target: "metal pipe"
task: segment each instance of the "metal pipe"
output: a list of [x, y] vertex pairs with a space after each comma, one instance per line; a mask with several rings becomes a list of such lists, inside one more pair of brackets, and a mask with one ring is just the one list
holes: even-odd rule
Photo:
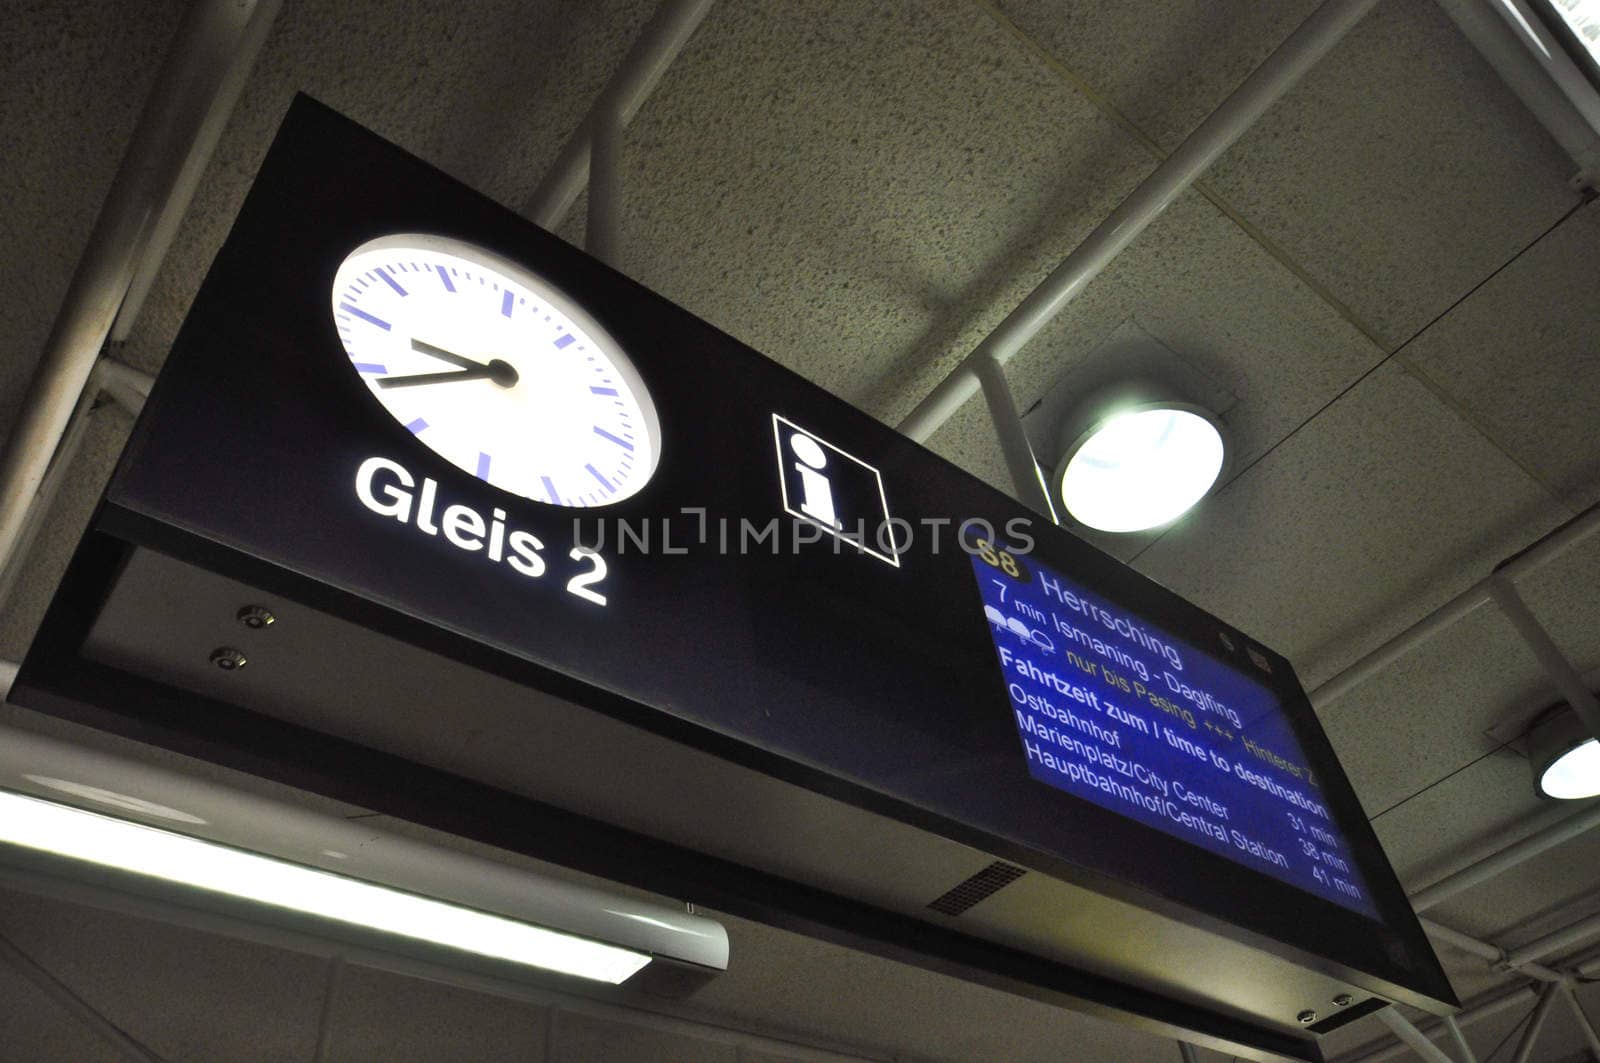
[[4, 959], [21, 975], [80, 1022], [85, 1027], [124, 1058], [140, 1063], [161, 1063], [160, 1059], [134, 1040], [18, 947], [4, 935], [0, 933], [0, 959]]
[[1368, 680], [1384, 668], [1489, 601], [1487, 588], [1481, 582], [1462, 592], [1375, 649], [1357, 660], [1309, 692], [1308, 696], [1314, 708], [1321, 709]]
[[282, 0], [258, 3], [236, 46], [236, 53], [241, 59], [230, 65], [214, 91], [211, 106], [194, 137], [193, 146], [179, 171], [167, 200], [149, 228], [146, 249], [136, 267], [126, 296], [116, 316], [110, 335], [112, 342], [121, 343], [127, 340], [180, 226], [253, 67], [276, 19]]
[[1527, 1063], [1532, 1057], [1533, 1049], [1551, 1010], [1560, 993], [1559, 985], [1545, 986], [1529, 1018], [1528, 1023], [1513, 1059], [1513, 1063]]
[[[1455, 1018], [1458, 1025], [1468, 1026], [1512, 1008], [1531, 1003], [1536, 999], [1536, 992], [1532, 987], [1523, 985], [1498, 997], [1482, 1000], [1458, 1013]], [[1381, 1063], [1404, 1054], [1408, 1046], [1403, 1042], [1391, 1042], [1359, 1056], [1343, 1057], [1338, 1063]], [[1444, 1023], [1437, 1021], [1426, 1023], [1420, 1028], [1426, 1037], [1437, 1034]]]
[[1414, 910], [1420, 913], [1472, 887], [1498, 875], [1564, 842], [1600, 825], [1600, 803], [1562, 820], [1457, 871], [1410, 896]]
[[1527, 645], [1561, 695], [1573, 709], [1593, 736], [1600, 738], [1600, 702], [1528, 607], [1509, 580], [1503, 574], [1497, 573], [1489, 580], [1489, 591], [1507, 620]]
[[[663, 0], [598, 99], [614, 112], [623, 127], [629, 123], [709, 12], [714, 0]], [[524, 207], [522, 215], [549, 230], [559, 226], [584, 186], [590, 169], [591, 113], [573, 134], [551, 168]]]
[[1079, 244], [899, 425], [899, 431], [923, 443], [980, 389], [978, 365], [984, 359], [1004, 366], [1088, 284], [1363, 17], [1376, 0], [1326, 0], [1282, 44]]
[[1419, 921], [1426, 933], [1436, 940], [1450, 945], [1483, 959], [1494, 967], [1509, 967], [1538, 980], [1546, 982], [1560, 982], [1566, 977], [1562, 973], [1528, 959], [1520, 962], [1513, 962], [1505, 950], [1423, 917]]
[[1505, 963], [1522, 970], [1530, 962], [1572, 946], [1600, 934], [1600, 914], [1595, 914], [1507, 952]]
[[1447, 1015], [1442, 1018], [1442, 1023], [1456, 1047], [1461, 1063], [1476, 1063], [1476, 1056], [1467, 1041], [1454, 1015]]
[[1397, 1037], [1428, 1063], [1452, 1063], [1448, 1056], [1413, 1024], [1400, 1013], [1394, 1005], [1380, 1009], [1375, 1013], [1378, 1019]]
[[11, 553], [0, 566], [0, 602], [6, 602], [24, 568], [26, 557], [68, 477], [94, 414], [99, 389], [92, 384], [81, 395], [36, 492], [29, 505]]
[[1318, 686], [1308, 694], [1313, 706], [1320, 709], [1341, 697], [1420, 644], [1490, 600], [1489, 584], [1495, 575], [1514, 581], [1536, 570], [1600, 529], [1600, 503], [1592, 506], [1501, 563], [1493, 574], [1459, 594]]
[[1561, 990], [1562, 996], [1569, 1007], [1594, 1058], [1600, 1061], [1600, 1037], [1575, 993], [1571, 982], [1562, 983]]
[[590, 116], [591, 146], [591, 159], [588, 206], [586, 224], [586, 247], [592, 255], [614, 268], [621, 269], [622, 241], [622, 183], [621, 178], [623, 125], [617, 110], [603, 99]]
[[991, 358], [982, 358], [976, 366], [990, 416], [998, 437], [1019, 500], [1032, 509], [1048, 517], [1053, 524], [1058, 522], [1051, 490], [1047, 486], [1026, 432], [1002, 366]]
[[1600, 172], [1600, 136], [1579, 110], [1575, 101], [1559, 87], [1536, 57], [1522, 42], [1513, 28], [1493, 11], [1487, 0], [1436, 0], [1439, 6], [1495, 70], [1503, 81], [1590, 179]]
[[195, 3], [186, 14], [141, 115], [77, 267], [0, 460], [0, 565], [11, 557], [51, 457], [65, 431], [149, 243], [151, 218], [162, 214], [209, 123], [220, 91], [232, 84], [234, 67], [255, 60], [243, 47], [258, 40], [256, 17], [269, 19], [276, 13], [277, 0], [207, 0]]

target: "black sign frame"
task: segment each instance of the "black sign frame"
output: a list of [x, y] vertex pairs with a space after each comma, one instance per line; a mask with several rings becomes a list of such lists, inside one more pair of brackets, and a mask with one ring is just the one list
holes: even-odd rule
[[[919, 615], [934, 646], [915, 646], [890, 623], [864, 647], [839, 640], [829, 660], [784, 658], [784, 675], [823, 690], [842, 672], [871, 689], [864, 666], [889, 654], [909, 655], [934, 671], [916, 693], [947, 686], [985, 710], [916, 738], [928, 749], [960, 730], [967, 751], [982, 751], [997, 797], [1072, 818], [1078, 833], [1124, 840], [1071, 854], [995, 826], [994, 816], [952, 814], [913, 772], [883, 771], [871, 749], [834, 745], [836, 770], [820, 771], [783, 748], [788, 736], [668, 711], [638, 695], [640, 683], [549, 666], [515, 647], [515, 636], [485, 637], [487, 619], [458, 612], [463, 570], [442, 568], [400, 600], [364, 589], [380, 579], [312, 520], [296, 550], [327, 553], [310, 567], [245, 543], [283, 538], [291, 524], [251, 529], [252, 503], [325, 514], [333, 481], [308, 474], [329, 456], [328, 429], [354, 436], [353, 451], [395, 456], [486, 510], [500, 494], [447, 468], [376, 407], [342, 359], [326, 310], [332, 275], [344, 253], [367, 239], [397, 231], [443, 232], [532, 264], [585, 301], [630, 349], [657, 398], [665, 444], [661, 473], [638, 498], [640, 512], [662, 514], [662, 500], [709, 504], [712, 515], [771, 511], [771, 459], [718, 462], [734, 474], [723, 495], [667, 449], [686, 437], [703, 441], [716, 461], [740, 445], [729, 426], [701, 423], [717, 408], [780, 412], [879, 462], [897, 515], [986, 518], [997, 530], [1026, 513], [1016, 503], [566, 244], [303, 96], [296, 101], [229, 238], [207, 278], [115, 478], [15, 685], [19, 702], [563, 864], [1030, 994], [1058, 995], [1298, 1058], [1316, 1058], [1309, 1041], [1188, 1006], [1026, 954], [588, 820], [577, 815], [83, 660], [78, 651], [131, 544], [159, 550], [825, 794], [1034, 868], [1205, 925], [1223, 935], [1333, 971], [1361, 972], [1393, 998], [1429, 1006], [1454, 1002], [1449, 986], [1286, 659], [1269, 652], [1270, 677], [1384, 916], [1378, 923], [1027, 778], [966, 559], [948, 537], [946, 563], [915, 552], [900, 569], [825, 543], [748, 568], [715, 570], [709, 592], [764, 603], [802, 586], [821, 588], [856, 610], [875, 607], [860, 581], [889, 581], [904, 598], [887, 620]], [[1197, 645], [1215, 644], [1220, 631], [1241, 645], [1259, 645], [1078, 540], [1035, 519], [1031, 531], [1045, 560]], [[704, 376], [675, 377], [661, 338], [693, 337], [747, 368], [707, 395]], [[343, 498], [377, 557], [418, 557], [413, 530], [362, 514]], [[796, 624], [754, 610], [740, 649], [783, 656]], [[634, 632], [663, 657], [682, 657], [681, 632]], [[950, 608], [953, 583], [928, 578], [933, 563], [959, 573], [967, 611]], [[578, 620], [580, 641], [614, 636], [615, 624]], [[495, 594], [487, 567], [467, 591]], [[895, 698], [887, 681], [864, 696]], [[291, 353], [252, 362], [256, 349]]]

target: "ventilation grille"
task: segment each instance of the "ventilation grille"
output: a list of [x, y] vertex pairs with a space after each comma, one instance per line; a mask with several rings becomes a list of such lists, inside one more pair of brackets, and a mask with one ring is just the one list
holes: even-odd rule
[[1022, 876], [1026, 870], [1001, 861], [996, 861], [957, 885], [929, 904], [928, 908], [950, 916], [958, 916]]

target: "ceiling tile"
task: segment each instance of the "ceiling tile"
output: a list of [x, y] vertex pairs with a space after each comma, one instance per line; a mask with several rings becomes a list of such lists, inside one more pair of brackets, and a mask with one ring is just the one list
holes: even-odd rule
[[1415, 890], [1441, 877], [1457, 852], [1479, 843], [1492, 851], [1553, 820], [1533, 793], [1525, 759], [1508, 749], [1473, 764], [1376, 817], [1372, 823], [1402, 882]]
[[1576, 169], [1435, 4], [1390, 0], [1379, 4], [1220, 160], [1208, 179], [1221, 195], [1364, 320], [1388, 350], [1404, 341], [1551, 225], [1578, 200], [1565, 181]]
[[1600, 238], [1600, 203], [1591, 203], [1576, 213], [1424, 333], [1406, 351], [1407, 360], [1424, 372], [1504, 449], [1576, 509], [1600, 500], [1600, 315], [1600, 270], [1595, 269]]
[[0, 329], [6, 337], [6, 354], [0, 357], [0, 440], [6, 435], [106, 194], [185, 4], [172, 0], [142, 3], [135, 18], [117, 4], [35, 4], [24, 18], [10, 5], [0, 24], [0, 129], [5, 130], [5, 163], [0, 172], [0, 246], [27, 251], [0, 256]]
[[178, 1063], [225, 1060], [230, 1063], [275, 1062], [313, 1058], [326, 981], [325, 963], [317, 959], [238, 940], [8, 892], [0, 909], [0, 930], [106, 1017], [163, 1058]]
[[1318, 6], [1317, 0], [1281, 0], [1267, 4], [1246, 0], [1105, 0], [1093, 4], [1065, 0], [996, 0], [997, 15], [1007, 19], [1164, 149], [1173, 149]]
[[629, 1063], [646, 1060], [656, 1063], [738, 1063], [738, 1050], [735, 1045], [576, 1012], [560, 1011], [554, 1016], [555, 1024], [553, 1063]]
[[1600, 571], [1600, 532], [1596, 532], [1518, 581], [1518, 590], [1531, 611], [1574, 665], [1583, 673], [1600, 666], [1600, 601], [1594, 593], [1595, 573]]
[[1457, 592], [1479, 573], [1554, 525], [1562, 512], [1529, 478], [1392, 362], [1376, 371], [1141, 555], [1135, 567], [1291, 657], [1307, 688]]
[[[508, 206], [520, 209], [656, 6], [649, 0], [609, 0], [578, 4], [549, 0], [481, 0], [469, 5], [439, 0], [376, 0], [367, 4], [285, 4], [206, 171], [138, 323], [119, 356], [142, 369], [158, 369], [207, 269], [228, 231], [293, 94], [304, 91]], [[67, 175], [52, 170], [49, 180], [64, 181]]]
[[545, 1060], [547, 1009], [532, 1004], [360, 967], [348, 967], [342, 972], [330, 1015], [327, 1048], [322, 1057], [330, 1061], [372, 1061], [378, 1063], [541, 1063]]
[[1486, 732], [1505, 720], [1520, 718], [1527, 710], [1552, 698], [1546, 678], [1506, 621], [1492, 606], [1487, 605], [1441, 632], [1335, 702], [1319, 708], [1319, 716], [1369, 815], [1378, 815], [1416, 791], [1491, 752], [1500, 744]]
[[[7, 963], [0, 962], [0, 1063], [126, 1063], [125, 1054], [111, 1046]], [[9, 901], [11, 893], [0, 894]]]
[[[1196, 193], [1184, 194], [1093, 282], [1007, 367], [1018, 406], [1026, 411], [1067, 374], [1110, 375], [1122, 351], [1111, 339], [1134, 326], [1166, 347], [1215, 392], [1231, 397], [1223, 420], [1229, 430], [1233, 469], [1244, 469], [1380, 360], [1381, 352], [1211, 203]], [[929, 442], [933, 449], [989, 482], [1010, 486], [982, 398], [976, 396]], [[1146, 545], [1146, 538], [1089, 536], [1094, 543], [1126, 558], [1127, 544]]]
[[628, 134], [626, 186], [644, 190], [627, 198], [625, 271], [808, 378], [887, 420], [901, 415], [1117, 203], [1152, 164], [1149, 153], [1099, 113], [1036, 54], [974, 4], [862, 4], [839, 0], [806, 4], [718, 5]]

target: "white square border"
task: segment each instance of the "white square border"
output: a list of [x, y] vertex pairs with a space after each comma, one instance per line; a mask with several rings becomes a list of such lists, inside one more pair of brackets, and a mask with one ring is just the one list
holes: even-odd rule
[[815, 526], [849, 545], [861, 553], [865, 553], [898, 569], [902, 566], [897, 554], [885, 554], [844, 534], [842, 530], [831, 527], [792, 507], [788, 496], [784, 465], [784, 449], [779, 424], [786, 425], [795, 431], [823, 443], [832, 451], [845, 457], [871, 472], [877, 485], [882, 513], [887, 524], [891, 518], [882, 476], [877, 468], [833, 444], [814, 432], [775, 412], [772, 415], [775, 450], [780, 490], [785, 513]]

